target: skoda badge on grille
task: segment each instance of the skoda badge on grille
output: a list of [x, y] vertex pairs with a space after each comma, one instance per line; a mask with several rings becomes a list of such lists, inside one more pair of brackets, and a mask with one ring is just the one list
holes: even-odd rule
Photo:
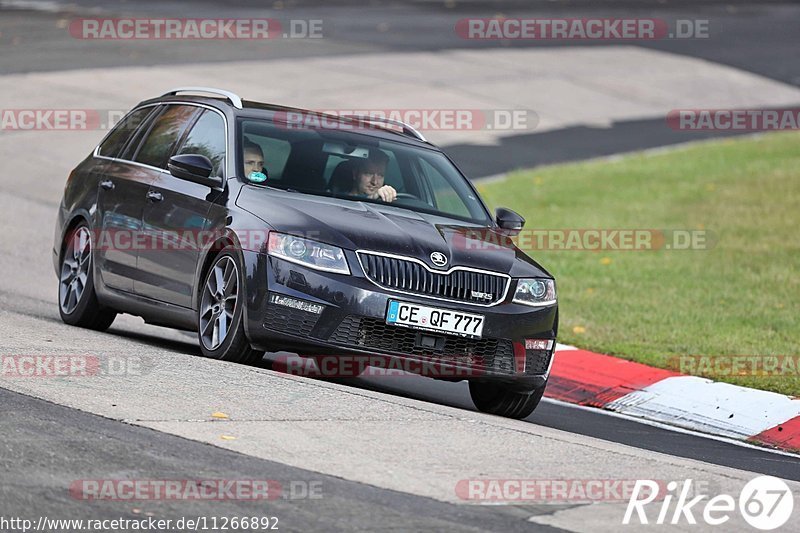
[[447, 257], [443, 253], [439, 252], [433, 252], [430, 256], [432, 262], [436, 265], [441, 267], [446, 265], [448, 261]]

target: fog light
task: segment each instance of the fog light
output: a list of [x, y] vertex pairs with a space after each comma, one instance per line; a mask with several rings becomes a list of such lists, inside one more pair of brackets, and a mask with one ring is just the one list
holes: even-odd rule
[[549, 350], [552, 348], [554, 340], [550, 339], [525, 339], [525, 350]]

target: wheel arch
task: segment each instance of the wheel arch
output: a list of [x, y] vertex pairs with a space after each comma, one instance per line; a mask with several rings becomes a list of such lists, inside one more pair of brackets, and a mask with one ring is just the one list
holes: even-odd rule
[[195, 312], [199, 309], [200, 299], [204, 280], [216, 257], [227, 247], [232, 247], [240, 252], [239, 241], [234, 232], [230, 231], [226, 231], [219, 237], [208, 245], [203, 252], [202, 260], [198, 262], [198, 267], [195, 278], [197, 281], [193, 296], [192, 307]]
[[64, 224], [60, 239], [58, 254], [58, 263], [60, 265], [65, 247], [67, 235], [79, 225], [84, 223], [89, 227], [90, 233], [92, 230], [91, 223], [91, 219], [88, 212], [81, 210], [73, 213], [68, 221]]
[[242, 296], [242, 319], [247, 340], [251, 339], [251, 325], [249, 321], [251, 296], [249, 281], [254, 267], [254, 257], [259, 253], [243, 249], [241, 241], [235, 231], [229, 228], [224, 233], [205, 248], [201, 259], [198, 263], [198, 269], [196, 273], [196, 285], [193, 296], [192, 307], [196, 317], [199, 311], [205, 279], [212, 266], [221, 253], [230, 247], [237, 258], [238, 267], [241, 271], [240, 289]]

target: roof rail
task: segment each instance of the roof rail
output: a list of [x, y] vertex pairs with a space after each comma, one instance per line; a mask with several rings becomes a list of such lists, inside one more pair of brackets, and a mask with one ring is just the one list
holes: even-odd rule
[[382, 117], [366, 115], [356, 115], [346, 114], [341, 116], [343, 119], [354, 121], [360, 121], [381, 123], [390, 124], [402, 127], [403, 132], [405, 135], [413, 137], [423, 142], [428, 142], [426, 138], [417, 130], [408, 124], [398, 120]]
[[207, 93], [225, 97], [235, 108], [239, 109], [243, 108], [242, 100], [239, 96], [232, 92], [220, 89], [205, 87], [181, 87], [170, 90], [161, 96], [169, 96], [184, 92]]

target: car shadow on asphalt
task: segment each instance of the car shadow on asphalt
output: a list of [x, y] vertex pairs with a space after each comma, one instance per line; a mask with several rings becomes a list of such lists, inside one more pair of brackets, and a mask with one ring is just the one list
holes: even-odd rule
[[[456, 382], [442, 381], [405, 372], [397, 371], [389, 372], [388, 376], [379, 371], [370, 376], [348, 377], [316, 377], [300, 370], [309, 368], [298, 365], [285, 365], [286, 357], [300, 358], [298, 354], [286, 352], [267, 353], [256, 366], [260, 368], [304, 377], [316, 381], [333, 383], [362, 390], [366, 390], [443, 406], [453, 407], [461, 410], [476, 411], [469, 395], [466, 381]], [[272, 364], [281, 359], [284, 364]], [[314, 368], [314, 363], [308, 362]]]
[[187, 336], [187, 341], [171, 339], [147, 333], [137, 332], [113, 326], [105, 333], [120, 337], [153, 347], [167, 350], [188, 355], [201, 356], [200, 348], [196, 340]]

